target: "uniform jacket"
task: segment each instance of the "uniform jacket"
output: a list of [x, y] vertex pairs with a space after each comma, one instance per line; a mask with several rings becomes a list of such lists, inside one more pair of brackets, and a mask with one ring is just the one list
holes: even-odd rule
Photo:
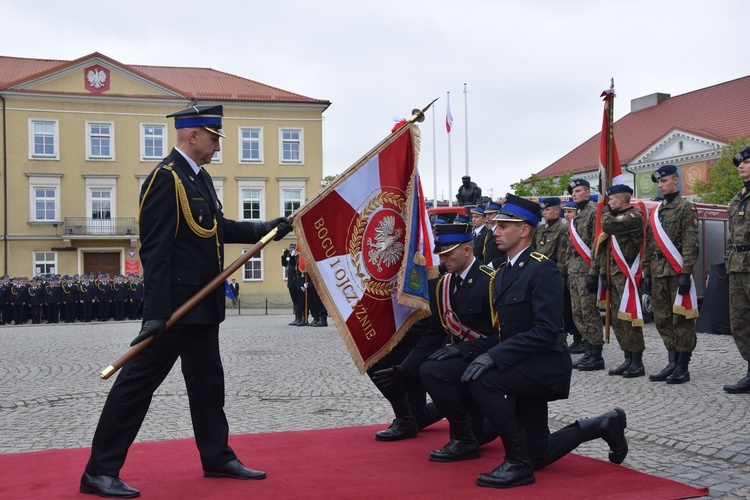
[[745, 188], [731, 200], [727, 210], [729, 219], [729, 237], [726, 252], [726, 267], [728, 272], [750, 272], [750, 251], [736, 252], [733, 245], [750, 245], [750, 192], [744, 193]]
[[[596, 219], [596, 205], [590, 201], [582, 210], [578, 211], [576, 215], [571, 222], [574, 226], [578, 234], [586, 245], [593, 251], [592, 243], [594, 238]], [[569, 236], [569, 243], [566, 256], [566, 267], [568, 273], [583, 273], [588, 274], [591, 268], [595, 264], [593, 259], [591, 265], [587, 264], [585, 260], [580, 257]]]
[[296, 290], [298, 290], [302, 283], [302, 274], [298, 268], [299, 254], [285, 251], [282, 255], [281, 260], [281, 265], [287, 269], [287, 287]]
[[[632, 265], [636, 257], [640, 252], [644, 236], [644, 220], [643, 215], [639, 210], [631, 206], [615, 215], [611, 212], [603, 213], [601, 221], [603, 231], [608, 234], [616, 236], [618, 244], [629, 266]], [[606, 251], [599, 251], [597, 257], [597, 261], [600, 267], [600, 274], [606, 274]], [[615, 263], [614, 259], [610, 256], [610, 274], [622, 274], [619, 266]], [[603, 243], [601, 249], [605, 249]]]
[[557, 264], [561, 274], [564, 278], [567, 274], [566, 259], [567, 248], [570, 240], [567, 226], [562, 223], [562, 219], [559, 218], [551, 222], [548, 222], [543, 225], [538, 226], [535, 233], [534, 245], [538, 252], [544, 255]]
[[[683, 257], [683, 274], [691, 274], [699, 254], [698, 231], [698, 218], [696, 209], [694, 205], [678, 195], [673, 201], [667, 204], [662, 202], [659, 213], [664, 230]], [[669, 263], [666, 258], [662, 257], [658, 259], [653, 259], [654, 252], [662, 253], [655, 240], [649, 223], [647, 222], [646, 246], [643, 261], [643, 275], [657, 277], [676, 276], [677, 274]]]
[[485, 238], [484, 251], [484, 264], [496, 268], [507, 259], [506, 253], [498, 249], [493, 232], [488, 227]]
[[565, 340], [563, 325], [563, 279], [553, 262], [529, 247], [521, 253], [512, 268], [502, 267], [496, 272], [493, 289], [493, 306], [497, 314], [500, 327], [500, 343], [488, 351], [500, 372], [511, 367], [557, 394], [559, 399], [568, 398], [572, 370], [571, 359]]
[[[140, 194], [141, 206], [139, 218], [141, 246], [140, 254], [144, 272], [144, 319], [164, 319], [196, 293], [222, 270], [224, 265], [224, 243], [255, 243], [263, 237], [261, 225], [249, 222], [237, 222], [225, 218], [208, 173], [204, 172], [205, 182], [196, 176], [188, 161], [174, 148], [170, 154], [153, 170], [144, 183]], [[225, 318], [224, 283], [184, 315], [178, 324], [214, 324]], [[176, 192], [176, 184], [173, 171], [182, 183], [193, 222], [205, 230], [211, 230], [216, 219], [217, 233], [207, 238], [199, 237], [189, 225]]]
[[487, 236], [489, 230], [484, 224], [478, 233], [474, 233], [473, 240], [473, 253], [475, 257], [482, 262], [484, 262], [485, 244]]

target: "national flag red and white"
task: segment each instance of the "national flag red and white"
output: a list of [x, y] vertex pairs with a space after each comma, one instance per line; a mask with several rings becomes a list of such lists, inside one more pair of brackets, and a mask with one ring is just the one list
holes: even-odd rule
[[594, 253], [598, 251], [601, 244], [607, 239], [607, 235], [602, 231], [601, 224], [602, 211], [606, 203], [606, 191], [610, 186], [624, 183], [624, 177], [617, 150], [613, 132], [613, 119], [611, 115], [615, 95], [613, 87], [603, 91], [601, 95], [604, 101], [604, 107], [602, 129], [600, 136], [599, 167], [600, 180], [599, 185], [599, 198], [597, 204], [597, 210], [594, 239]]
[[389, 136], [300, 209], [293, 217], [293, 223], [309, 273], [321, 298], [344, 340], [357, 367], [362, 374], [395, 346], [414, 322], [429, 315], [427, 267], [439, 261], [431, 252], [429, 224], [423, 202], [417, 169], [419, 146], [419, 129], [412, 123], [407, 123]]
[[453, 119], [450, 108], [450, 102], [449, 95], [447, 99], [446, 116], [446, 127], [447, 133], [450, 133], [452, 128]]

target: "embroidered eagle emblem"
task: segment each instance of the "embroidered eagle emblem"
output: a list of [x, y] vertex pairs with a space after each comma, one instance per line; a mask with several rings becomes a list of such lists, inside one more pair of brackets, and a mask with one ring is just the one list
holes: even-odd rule
[[367, 238], [367, 244], [369, 248], [368, 255], [368, 259], [370, 264], [377, 266], [378, 273], [383, 271], [382, 266], [390, 267], [395, 264], [399, 265], [404, 253], [404, 244], [398, 240], [404, 231], [401, 228], [395, 229], [396, 221], [395, 216], [385, 216], [379, 223], [375, 230], [375, 239]]

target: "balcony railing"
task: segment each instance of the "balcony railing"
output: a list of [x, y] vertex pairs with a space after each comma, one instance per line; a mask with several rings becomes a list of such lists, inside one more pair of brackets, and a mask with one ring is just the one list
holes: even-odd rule
[[82, 217], [66, 217], [64, 220], [64, 234], [68, 235], [125, 236], [131, 236], [136, 234], [136, 219], [128, 217], [120, 217], [105, 219]]

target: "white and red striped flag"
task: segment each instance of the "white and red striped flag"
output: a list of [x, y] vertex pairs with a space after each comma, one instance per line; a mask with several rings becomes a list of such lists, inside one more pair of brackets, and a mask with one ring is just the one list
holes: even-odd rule
[[419, 129], [412, 123], [405, 123], [300, 209], [293, 218], [294, 231], [302, 243], [302, 252], [308, 271], [329, 314], [343, 338], [358, 369], [363, 373], [396, 345], [414, 322], [429, 315], [428, 274], [437, 271], [438, 258], [433, 254], [432, 234], [423, 198], [417, 167], [419, 148]]
[[447, 133], [450, 133], [452, 128], [453, 119], [450, 108], [450, 100], [449, 93], [447, 98], [446, 117], [446, 127]]
[[599, 166], [599, 198], [597, 204], [597, 210], [594, 241], [594, 254], [598, 250], [601, 244], [608, 238], [601, 228], [602, 211], [606, 203], [606, 191], [610, 186], [625, 183], [613, 133], [613, 122], [614, 86], [603, 91], [599, 97], [603, 97], [604, 107], [602, 130], [600, 137]]

